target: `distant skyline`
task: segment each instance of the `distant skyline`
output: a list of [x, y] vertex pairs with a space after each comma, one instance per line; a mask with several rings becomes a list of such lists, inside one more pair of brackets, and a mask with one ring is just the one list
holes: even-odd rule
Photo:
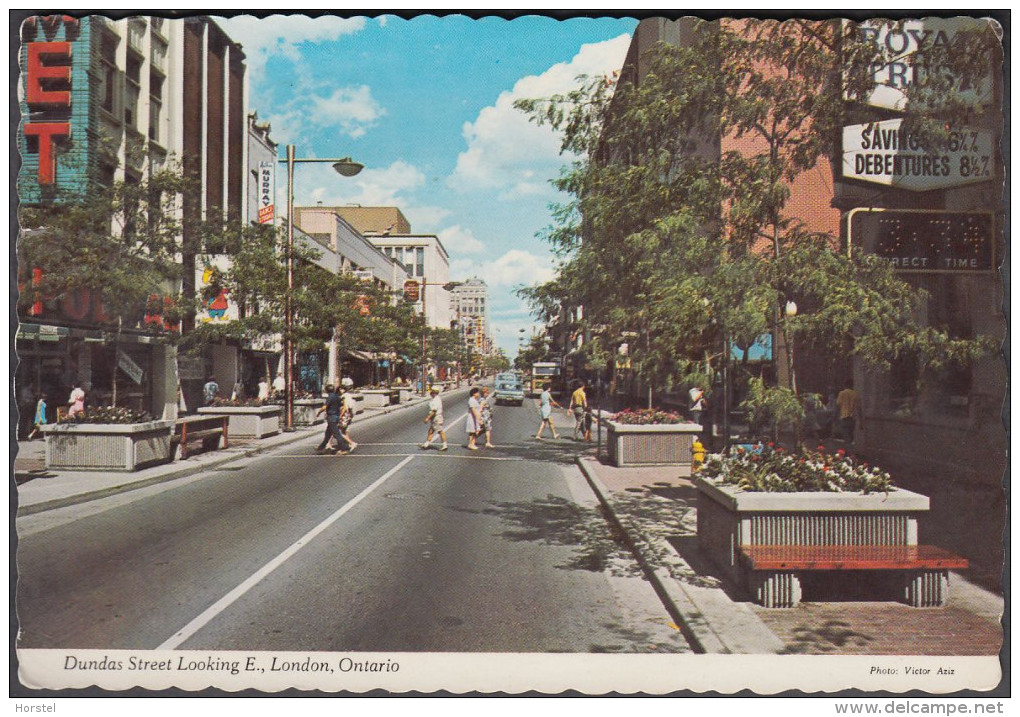
[[[242, 44], [249, 65], [250, 109], [272, 125], [271, 138], [281, 145], [295, 144], [298, 157], [351, 157], [366, 167], [356, 178], [340, 178], [327, 166], [307, 164], [295, 171], [295, 203], [302, 204], [399, 206], [411, 223], [412, 231], [437, 234], [451, 256], [451, 279], [483, 278], [489, 286], [491, 324], [496, 345], [514, 357], [520, 328], [530, 335], [536, 324], [525, 303], [512, 293], [517, 286], [549, 280], [554, 274], [554, 259], [547, 244], [536, 235], [552, 223], [549, 204], [567, 200], [548, 183], [571, 158], [559, 156], [559, 139], [550, 129], [534, 125], [512, 105], [516, 99], [567, 92], [577, 85], [577, 76], [609, 74], [621, 68], [637, 19], [556, 19], [531, 15], [513, 19], [421, 16], [406, 20], [393, 16], [341, 18], [273, 15], [215, 18], [232, 39]], [[283, 176], [277, 178], [280, 204], [285, 190]]]

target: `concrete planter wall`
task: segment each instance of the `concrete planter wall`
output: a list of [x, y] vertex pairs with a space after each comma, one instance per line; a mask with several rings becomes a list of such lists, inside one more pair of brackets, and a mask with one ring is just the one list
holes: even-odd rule
[[50, 469], [96, 471], [132, 471], [171, 460], [171, 438], [175, 422], [171, 420], [158, 420], [136, 424], [104, 424], [68, 423], [52, 424], [42, 427], [46, 442], [45, 455], [46, 467]]
[[607, 446], [610, 462], [617, 466], [646, 465], [690, 465], [692, 459], [691, 448], [694, 440], [700, 433], [702, 429], [699, 425], [692, 423], [639, 425], [622, 424], [611, 421], [602, 421], [608, 428]]
[[363, 404], [365, 408], [381, 408], [399, 403], [400, 397], [399, 389], [364, 389], [359, 392], [363, 398]]
[[716, 483], [696, 476], [693, 481], [698, 491], [697, 530], [699, 548], [733, 579], [739, 582], [744, 574], [738, 562], [741, 545], [918, 545], [918, 517], [929, 509], [929, 497], [901, 489], [873, 494], [814, 492], [773, 493], [761, 492], [745, 492], [732, 485]]
[[208, 415], [224, 415], [229, 417], [228, 431], [231, 439], [238, 438], [252, 438], [259, 439], [277, 434], [280, 430], [282, 407], [277, 405], [236, 407], [224, 406], [212, 406], [199, 408], [198, 413]]
[[293, 420], [295, 426], [309, 426], [319, 424], [325, 422], [325, 414], [317, 415], [319, 410], [326, 402], [322, 399], [295, 399], [293, 409]]
[[399, 402], [403, 403], [411, 400], [415, 395], [412, 389], [408, 388], [398, 388], [399, 396]]

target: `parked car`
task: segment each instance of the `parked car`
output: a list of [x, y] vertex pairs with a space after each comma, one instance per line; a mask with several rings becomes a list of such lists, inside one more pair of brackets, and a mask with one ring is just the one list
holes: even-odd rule
[[523, 382], [518, 375], [509, 373], [500, 374], [495, 377], [493, 394], [496, 405], [503, 403], [510, 403], [519, 406], [523, 405], [525, 395]]

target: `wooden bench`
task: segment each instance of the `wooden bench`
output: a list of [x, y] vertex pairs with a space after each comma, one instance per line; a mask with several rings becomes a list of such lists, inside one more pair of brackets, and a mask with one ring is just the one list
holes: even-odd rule
[[229, 416], [212, 416], [196, 415], [177, 418], [174, 434], [172, 441], [180, 444], [182, 461], [188, 457], [187, 446], [189, 442], [201, 440], [205, 449], [215, 449], [222, 435], [222, 447], [226, 449], [229, 445]]
[[913, 607], [932, 607], [944, 605], [948, 598], [948, 571], [952, 569], [964, 569], [968, 567], [967, 560], [939, 547], [930, 545], [820, 545], [816, 546], [794, 545], [745, 545], [740, 548], [741, 558], [749, 571], [751, 591], [757, 602], [766, 607], [792, 607], [801, 601], [800, 571], [851, 571], [884, 570], [902, 571], [905, 577], [903, 599]]

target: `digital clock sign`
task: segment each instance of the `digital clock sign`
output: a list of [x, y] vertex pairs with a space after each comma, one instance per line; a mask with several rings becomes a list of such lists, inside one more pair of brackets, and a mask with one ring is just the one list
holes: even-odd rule
[[850, 211], [848, 232], [850, 247], [861, 247], [870, 261], [882, 261], [891, 264], [897, 271], [912, 272], [968, 272], [991, 271], [995, 268], [994, 235], [994, 218], [991, 212], [950, 212], [931, 210], [889, 210], [870, 208], [859, 208]]

